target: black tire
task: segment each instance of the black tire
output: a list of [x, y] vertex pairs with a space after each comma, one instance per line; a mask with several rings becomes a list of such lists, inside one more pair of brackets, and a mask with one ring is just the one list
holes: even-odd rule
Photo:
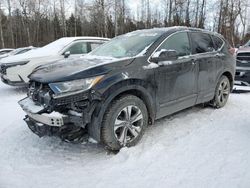
[[[139, 142], [143, 135], [148, 124], [148, 114], [146, 106], [143, 101], [139, 98], [135, 96], [131, 95], [124, 95], [119, 98], [111, 102], [109, 106], [104, 115], [102, 124], [101, 135], [102, 142], [106, 145], [108, 149], [113, 150], [118, 150], [125, 146], [130, 147], [135, 145]], [[125, 135], [125, 137], [122, 136]]]
[[212, 103], [213, 107], [217, 108], [221, 108], [225, 106], [228, 100], [231, 89], [230, 81], [229, 81], [228, 77], [227, 77], [223, 75], [220, 79], [216, 87], [214, 99], [213, 98]]

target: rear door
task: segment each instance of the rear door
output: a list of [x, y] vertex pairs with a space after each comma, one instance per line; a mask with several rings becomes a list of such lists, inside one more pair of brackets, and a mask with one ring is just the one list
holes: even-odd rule
[[191, 54], [191, 50], [189, 38], [187, 32], [178, 32], [167, 38], [160, 46], [155, 52], [159, 51], [163, 49], [170, 50], [176, 50], [178, 54], [178, 59], [169, 63], [168, 65], [162, 66], [156, 69], [156, 73], [155, 75], [156, 79], [157, 87], [156, 95], [159, 103], [160, 108], [160, 112], [158, 117], [162, 117], [169, 114], [176, 112], [180, 110], [194, 105], [196, 101], [197, 97], [197, 78], [198, 72], [197, 65], [193, 61], [190, 55]]
[[192, 43], [192, 53], [193, 53], [192, 57], [196, 64], [198, 64], [198, 68], [199, 72], [198, 77], [198, 90], [199, 96], [197, 102], [198, 103], [204, 102], [212, 99], [214, 95], [214, 92], [216, 84], [216, 78], [217, 66], [216, 57], [217, 53], [214, 47], [214, 44], [212, 39], [210, 35], [206, 33], [198, 32], [190, 32], [190, 35]]

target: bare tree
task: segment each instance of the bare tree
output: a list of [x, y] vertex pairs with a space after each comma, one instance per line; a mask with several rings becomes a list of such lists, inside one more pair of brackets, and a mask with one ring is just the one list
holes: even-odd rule
[[62, 25], [63, 36], [67, 36], [66, 20], [65, 11], [65, 0], [60, 0], [60, 11], [61, 15]]
[[11, 5], [10, 0], [7, 0], [8, 10], [9, 15], [8, 16], [9, 29], [10, 33], [11, 41], [11, 46], [15, 47], [14, 38], [13, 27], [12, 18]]
[[1, 44], [3, 45], [1, 45], [3, 49], [5, 46], [3, 34], [3, 30], [2, 25], [3, 27], [2, 20], [2, 15], [1, 2], [0, 3], [0, 36]]
[[[92, 36], [113, 37], [131, 31], [138, 29], [177, 25], [181, 25], [211, 29], [217, 31], [222, 34], [231, 44], [235, 44], [241, 40], [249, 40], [249, 34], [247, 34], [249, 27], [247, 12], [250, 3], [249, 0], [216, 0], [212, 1], [202, 0], [161, 0], [161, 6], [155, 5], [153, 0], [139, 0], [135, 15], [131, 14], [127, 0], [70, 0], [5, 0], [5, 11], [0, 11], [0, 46], [19, 47], [27, 45], [31, 45], [40, 46], [64, 36], [75, 36], [79, 35], [88, 36]], [[211, 19], [211, 11], [215, 14]]]

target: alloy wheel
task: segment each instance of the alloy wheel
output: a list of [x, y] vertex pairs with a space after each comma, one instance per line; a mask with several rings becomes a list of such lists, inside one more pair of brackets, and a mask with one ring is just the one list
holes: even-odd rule
[[133, 105], [129, 105], [121, 110], [115, 120], [114, 127], [114, 133], [116, 138], [120, 143], [121, 145], [125, 146], [129, 143], [136, 139], [139, 136], [142, 129], [143, 123], [143, 116], [141, 111], [137, 106]]
[[227, 100], [230, 93], [230, 84], [227, 79], [223, 79], [220, 84], [218, 91], [218, 99], [221, 104], [224, 104]]

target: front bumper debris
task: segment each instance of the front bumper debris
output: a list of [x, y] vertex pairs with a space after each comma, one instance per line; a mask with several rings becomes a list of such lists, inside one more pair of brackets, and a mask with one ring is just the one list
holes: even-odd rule
[[78, 143], [82, 141], [85, 136], [86, 132], [85, 125], [82, 118], [81, 113], [77, 113], [73, 111], [69, 111], [67, 115], [57, 112], [48, 113], [46, 107], [35, 102], [28, 97], [18, 102], [21, 107], [25, 112], [27, 114], [24, 119], [31, 131], [40, 137], [47, 136], [56, 136], [60, 138], [65, 141]]
[[28, 116], [27, 115], [24, 119], [28, 126], [31, 131], [40, 137], [49, 136], [53, 136], [58, 137], [62, 140], [67, 142], [76, 143], [80, 143], [87, 139], [87, 130], [80, 127], [77, 127], [71, 124], [70, 124], [66, 126], [59, 127], [55, 127], [47, 125], [42, 125], [44, 124], [39, 123], [32, 119]]
[[68, 116], [61, 114], [57, 112], [47, 113], [41, 113], [45, 110], [43, 106], [41, 105], [35, 104], [30, 98], [26, 98], [18, 102], [19, 104], [26, 113], [28, 117], [34, 120], [39, 123], [51, 126], [60, 127], [64, 125], [68, 120]]

